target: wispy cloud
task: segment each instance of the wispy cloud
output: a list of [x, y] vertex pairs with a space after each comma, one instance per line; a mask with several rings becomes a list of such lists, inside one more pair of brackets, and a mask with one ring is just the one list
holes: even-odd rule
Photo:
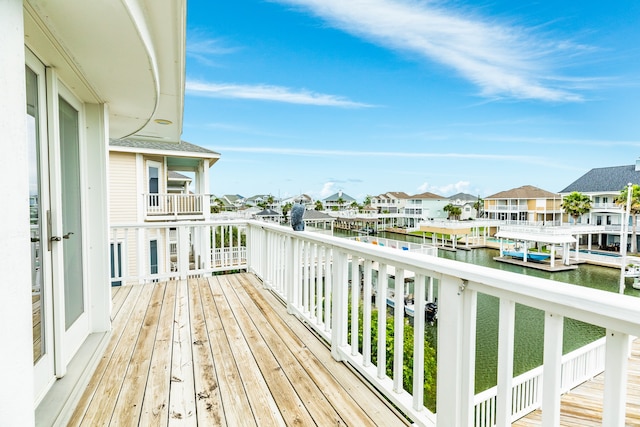
[[209, 83], [194, 81], [188, 81], [186, 84], [186, 91], [188, 94], [221, 98], [247, 99], [279, 102], [295, 104], [349, 108], [356, 108], [373, 107], [373, 105], [352, 101], [340, 96], [318, 93], [302, 89], [293, 89], [281, 86], [265, 85], [251, 85], [227, 83]]
[[190, 32], [188, 39], [187, 37], [186, 55], [196, 60], [201, 63], [209, 66], [213, 66], [217, 65], [215, 58], [219, 56], [231, 54], [237, 52], [240, 48], [231, 46], [224, 40], [217, 38], [209, 38], [205, 37], [195, 30]]
[[479, 16], [468, 11], [446, 8], [443, 2], [406, 0], [271, 0], [279, 3], [301, 7], [322, 19], [332, 26], [359, 37], [389, 48], [406, 52], [447, 66], [478, 87], [482, 96], [492, 98], [532, 99], [547, 101], [573, 102], [583, 100], [583, 96], [578, 90], [586, 84], [587, 80], [558, 75], [554, 69], [571, 56], [590, 51], [590, 47], [563, 40], [555, 41], [539, 36], [531, 29]]

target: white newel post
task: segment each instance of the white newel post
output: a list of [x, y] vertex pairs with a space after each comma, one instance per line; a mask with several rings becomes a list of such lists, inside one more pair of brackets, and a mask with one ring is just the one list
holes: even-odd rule
[[188, 228], [184, 226], [177, 227], [178, 241], [178, 260], [177, 258], [179, 275], [181, 280], [187, 279], [189, 268], [189, 243]]
[[557, 314], [546, 312], [545, 316], [544, 335], [543, 386], [542, 409], [542, 423], [543, 427], [555, 427], [559, 425], [560, 419], [561, 378], [563, 335], [563, 316]]
[[332, 298], [325, 301], [331, 301], [331, 353], [333, 358], [337, 361], [342, 361], [343, 359], [340, 348], [347, 345], [348, 298], [348, 290], [347, 283], [348, 279], [347, 262], [347, 254], [341, 251], [333, 250], [332, 291]]
[[629, 353], [629, 335], [611, 330], [606, 331], [605, 375], [604, 396], [603, 419], [603, 426], [621, 427], [625, 426], [626, 402], [627, 374], [627, 369]]
[[503, 427], [511, 426], [512, 404], [513, 361], [514, 353], [515, 308], [515, 302], [500, 298], [499, 325], [498, 362], [497, 397], [497, 414], [496, 426]]
[[473, 425], [474, 405], [475, 361], [475, 339], [477, 296], [476, 292], [466, 288], [466, 282], [458, 278], [450, 276], [443, 276], [440, 280], [439, 292], [438, 315], [437, 384], [437, 422], [440, 426], [463, 427]]

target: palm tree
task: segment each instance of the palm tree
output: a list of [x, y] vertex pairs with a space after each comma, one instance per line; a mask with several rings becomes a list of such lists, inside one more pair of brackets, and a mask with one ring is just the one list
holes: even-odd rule
[[284, 221], [287, 222], [288, 218], [288, 213], [291, 209], [293, 205], [292, 204], [291, 202], [287, 202], [282, 208], [282, 213], [284, 217]]
[[315, 210], [318, 211], [323, 211], [324, 209], [324, 207], [321, 201], [319, 200], [318, 199], [315, 203]]
[[368, 195], [366, 195], [363, 202], [363, 206], [367, 206], [371, 204], [371, 200], [372, 196]]
[[579, 192], [574, 191], [567, 196], [563, 198], [561, 206], [565, 213], [570, 216], [574, 219], [574, 225], [576, 225], [579, 217], [584, 214], [589, 212], [592, 206], [590, 197]]
[[[631, 192], [630, 207], [628, 214], [632, 216], [632, 229], [631, 250], [632, 254], [637, 252], [637, 240], [636, 236], [637, 222], [637, 215], [640, 214], [640, 185], [633, 183]], [[628, 186], [625, 186], [620, 192], [620, 194], [614, 200], [615, 204], [621, 205], [623, 210], [626, 210], [626, 207], [628, 195]]]
[[219, 198], [215, 198], [214, 202], [210, 205], [210, 209], [211, 213], [220, 213], [222, 209], [224, 206], [224, 202]]
[[478, 197], [477, 201], [473, 204], [473, 207], [476, 211], [476, 217], [478, 218], [483, 216], [482, 213], [484, 206], [484, 200], [478, 196]]
[[338, 206], [338, 210], [341, 210], [342, 207], [345, 202], [345, 201], [342, 197], [338, 197], [338, 200], [337, 198], [336, 202]]
[[444, 206], [443, 211], [447, 213], [447, 219], [451, 219], [452, 215], [453, 217], [453, 212], [454, 206], [451, 204], [446, 204], [448, 205]]

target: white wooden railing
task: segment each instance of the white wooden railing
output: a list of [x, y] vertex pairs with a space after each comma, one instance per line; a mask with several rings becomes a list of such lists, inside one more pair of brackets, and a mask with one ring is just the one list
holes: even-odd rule
[[[237, 221], [221, 223], [202, 222], [154, 224], [156, 229], [146, 226], [113, 227], [113, 239], [134, 236], [133, 262], [141, 263], [134, 258], [149, 259], [144, 250], [147, 241], [174, 226], [177, 230], [177, 271], [163, 270], [152, 276], [141, 265], [138, 272], [119, 279], [153, 280], [163, 277], [184, 277], [233, 269], [246, 269], [260, 277], [265, 287], [278, 294], [287, 305], [288, 311], [303, 320], [330, 344], [333, 357], [353, 366], [417, 425], [465, 427], [475, 425], [477, 409], [474, 392], [476, 317], [477, 294], [482, 293], [499, 298], [498, 376], [495, 395], [486, 406], [494, 425], [507, 426], [530, 405], [530, 396], [535, 395], [543, 410], [543, 426], [559, 425], [560, 397], [567, 381], [563, 376], [574, 368], [563, 367], [562, 344], [564, 317], [571, 318], [605, 328], [605, 383], [603, 425], [623, 427], [625, 414], [627, 361], [630, 335], [640, 335], [640, 315], [636, 298], [429, 256], [308, 232], [295, 232], [287, 227], [255, 221]], [[372, 302], [372, 291], [384, 296], [391, 283], [404, 283], [404, 277], [414, 277], [415, 313], [423, 312], [430, 288], [435, 288], [438, 296], [437, 394], [436, 415], [424, 406], [424, 366], [426, 321], [422, 315], [414, 317], [414, 330], [412, 380], [408, 385], [403, 384], [404, 358], [404, 317], [401, 309], [394, 312], [392, 370], [386, 371], [386, 328], [378, 328], [378, 334], [373, 334], [371, 326], [375, 314], [380, 325], [385, 325], [388, 316], [384, 297]], [[537, 380], [522, 381], [513, 377], [515, 309], [517, 303], [544, 311], [544, 351], [542, 372]], [[234, 238], [223, 245], [211, 244], [211, 232], [220, 229], [229, 231]], [[403, 292], [395, 292], [395, 307], [403, 306]], [[359, 330], [362, 325], [362, 339], [347, 332]], [[578, 357], [574, 364], [590, 365]], [[212, 254], [203, 263], [200, 254]], [[373, 355], [373, 343], [377, 343], [378, 353]], [[236, 263], [222, 262], [226, 256]]]
[[[603, 372], [605, 365], [605, 349], [606, 339], [602, 338], [581, 348], [562, 356], [561, 381], [560, 393], [565, 393], [588, 380]], [[543, 367], [541, 366], [513, 378], [512, 383], [512, 408], [511, 423], [533, 411], [540, 408], [542, 403], [542, 387]], [[496, 425], [497, 412], [496, 403], [498, 392], [497, 385], [477, 394], [474, 399], [475, 405], [474, 427], [492, 427]]]
[[203, 216], [209, 208], [209, 204], [205, 202], [210, 196], [202, 194], [147, 194], [143, 194], [143, 202], [145, 218], [160, 217]]

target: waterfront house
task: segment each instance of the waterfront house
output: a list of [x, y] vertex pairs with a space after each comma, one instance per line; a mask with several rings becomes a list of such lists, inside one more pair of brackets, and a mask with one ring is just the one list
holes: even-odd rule
[[298, 202], [303, 204], [308, 209], [313, 209], [315, 205], [315, 202], [312, 197], [306, 194], [299, 194], [299, 195], [286, 198], [280, 201], [280, 206], [283, 207], [288, 203], [292, 205]]
[[478, 212], [474, 206], [478, 201], [480, 199], [479, 196], [475, 196], [470, 194], [462, 193], [458, 193], [453, 195], [448, 198], [449, 202], [455, 207], [459, 207], [462, 212], [460, 216], [460, 220], [473, 219], [478, 217]]
[[[640, 159], [633, 165], [594, 168], [589, 171], [560, 191], [560, 195], [564, 197], [575, 191], [590, 197], [592, 201], [591, 210], [578, 219], [578, 223], [605, 226], [605, 232], [598, 236], [598, 242], [599, 246], [607, 247], [620, 242], [622, 218], [624, 205], [615, 204], [615, 200], [629, 183], [640, 184]], [[566, 218], [567, 222], [573, 219]]]
[[410, 227], [414, 227], [421, 221], [438, 220], [447, 219], [447, 214], [443, 209], [449, 202], [448, 198], [429, 192], [424, 192], [412, 196], [408, 199], [404, 210], [404, 214], [408, 219]]
[[341, 190], [329, 196], [322, 200], [323, 205], [325, 210], [329, 211], [333, 210], [340, 211], [350, 209], [351, 204], [356, 201], [354, 198], [348, 195]]
[[395, 214], [403, 212], [404, 209], [410, 196], [403, 192], [387, 192], [371, 198], [370, 203], [372, 207], [376, 208], [378, 213], [384, 213]]
[[489, 219], [504, 221], [515, 224], [550, 225], [560, 225], [562, 219], [561, 196], [557, 194], [529, 185], [519, 187], [507, 190], [485, 197], [484, 202], [485, 217]]
[[0, 361], [7, 368], [0, 393], [0, 425], [34, 426], [38, 406], [38, 422], [48, 426], [57, 415], [54, 405], [70, 404], [62, 394], [70, 392], [99, 356], [96, 352], [111, 326], [111, 296], [109, 282], [108, 162], [109, 140], [140, 137], [179, 143], [182, 126], [185, 73], [185, 27], [186, 3], [181, 0], [133, 0], [121, 2], [10, 0], [0, 4], [0, 67], [2, 74], [0, 81], [0, 132], [5, 147], [1, 167], [1, 191], [5, 204], [0, 225], [3, 236], [0, 263], [5, 282], [0, 291], [3, 307], [0, 311], [0, 339], [3, 343]]

